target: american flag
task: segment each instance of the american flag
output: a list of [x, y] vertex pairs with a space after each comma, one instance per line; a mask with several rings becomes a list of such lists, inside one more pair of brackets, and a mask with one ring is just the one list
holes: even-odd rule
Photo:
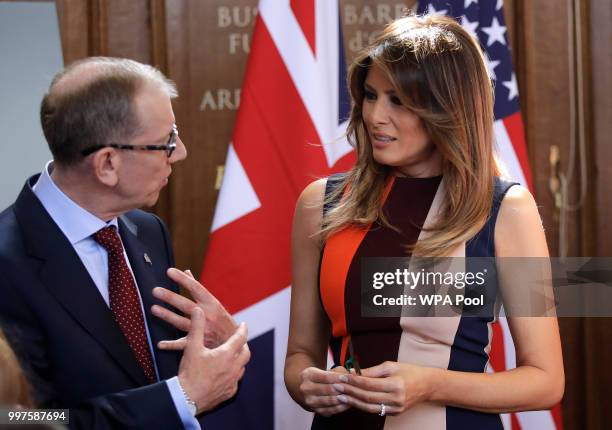
[[[489, 71], [495, 87], [495, 105], [494, 103], [496, 150], [498, 158], [506, 168], [509, 177], [533, 190], [531, 175], [526, 149], [523, 126], [520, 110], [517, 80], [514, 72], [504, 15], [503, 0], [419, 0], [417, 10], [418, 14], [441, 14], [453, 17], [474, 37], [478, 40], [485, 54]], [[505, 430], [562, 430], [561, 408], [557, 406], [550, 411], [536, 411], [501, 415]], [[499, 323], [493, 325], [493, 343], [490, 358], [490, 371], [501, 371], [516, 367], [515, 349], [506, 319], [500, 318]]]
[[310, 427], [311, 414], [304, 411], [289, 396], [284, 385], [283, 371], [288, 331], [291, 272], [290, 251], [291, 225], [296, 199], [308, 183], [337, 171], [347, 171], [354, 162], [352, 149], [344, 139], [336, 139], [343, 135], [350, 106], [345, 80], [346, 76], [338, 2], [329, 0], [261, 0], [242, 89], [241, 102], [225, 167], [225, 173], [214, 216], [211, 237], [202, 275], [203, 282], [228, 308], [238, 321], [247, 321], [249, 328], [249, 340], [252, 356], [236, 399], [207, 418], [207, 428], [240, 429], [306, 429]]

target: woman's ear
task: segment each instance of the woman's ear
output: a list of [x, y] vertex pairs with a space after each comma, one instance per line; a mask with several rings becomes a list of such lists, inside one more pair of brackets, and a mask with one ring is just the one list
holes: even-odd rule
[[119, 171], [121, 164], [121, 160], [117, 151], [112, 148], [103, 148], [93, 154], [92, 165], [94, 174], [97, 180], [106, 186], [113, 187], [119, 182]]

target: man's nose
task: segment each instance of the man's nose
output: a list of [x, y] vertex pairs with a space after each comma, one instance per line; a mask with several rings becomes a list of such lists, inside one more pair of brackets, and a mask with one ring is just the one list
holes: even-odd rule
[[187, 150], [184, 144], [179, 136], [177, 136], [176, 143], [176, 148], [169, 159], [170, 163], [174, 163], [182, 160], [186, 158], [187, 156]]

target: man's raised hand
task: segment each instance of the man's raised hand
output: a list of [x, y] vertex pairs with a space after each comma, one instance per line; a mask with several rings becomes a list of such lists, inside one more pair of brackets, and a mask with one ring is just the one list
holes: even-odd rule
[[197, 306], [192, 310], [189, 331], [184, 341], [185, 345], [183, 357], [180, 363], [178, 377], [181, 385], [189, 397], [196, 403], [197, 413], [210, 410], [220, 403], [234, 396], [237, 390], [238, 384], [244, 373], [245, 367], [250, 358], [250, 351], [246, 348], [247, 334], [246, 324], [242, 323], [234, 333], [223, 343], [216, 348], [210, 349], [205, 346], [205, 319], [202, 310]]

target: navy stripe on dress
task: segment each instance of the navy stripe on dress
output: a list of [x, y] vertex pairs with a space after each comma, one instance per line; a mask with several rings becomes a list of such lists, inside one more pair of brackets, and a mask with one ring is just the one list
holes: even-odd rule
[[[487, 264], [488, 272], [486, 287], [487, 307], [485, 314], [481, 316], [469, 316], [469, 309], [462, 315], [451, 351], [448, 370], [480, 373], [484, 371], [489, 357], [485, 349], [489, 343], [489, 323], [493, 322], [495, 315], [495, 299], [497, 295], [497, 272], [494, 264]], [[516, 184], [496, 177], [495, 181], [493, 203], [489, 218], [483, 228], [471, 239], [466, 244], [466, 257], [495, 257], [494, 232], [498, 213], [502, 201], [509, 188]], [[499, 414], [491, 414], [450, 406], [446, 407], [446, 424], [447, 430], [457, 430], [482, 428], [503, 430], [503, 425]], [[466, 263], [466, 271], [480, 271], [483, 266], [467, 258]], [[474, 296], [481, 294], [474, 288], [466, 289], [466, 297]]]

